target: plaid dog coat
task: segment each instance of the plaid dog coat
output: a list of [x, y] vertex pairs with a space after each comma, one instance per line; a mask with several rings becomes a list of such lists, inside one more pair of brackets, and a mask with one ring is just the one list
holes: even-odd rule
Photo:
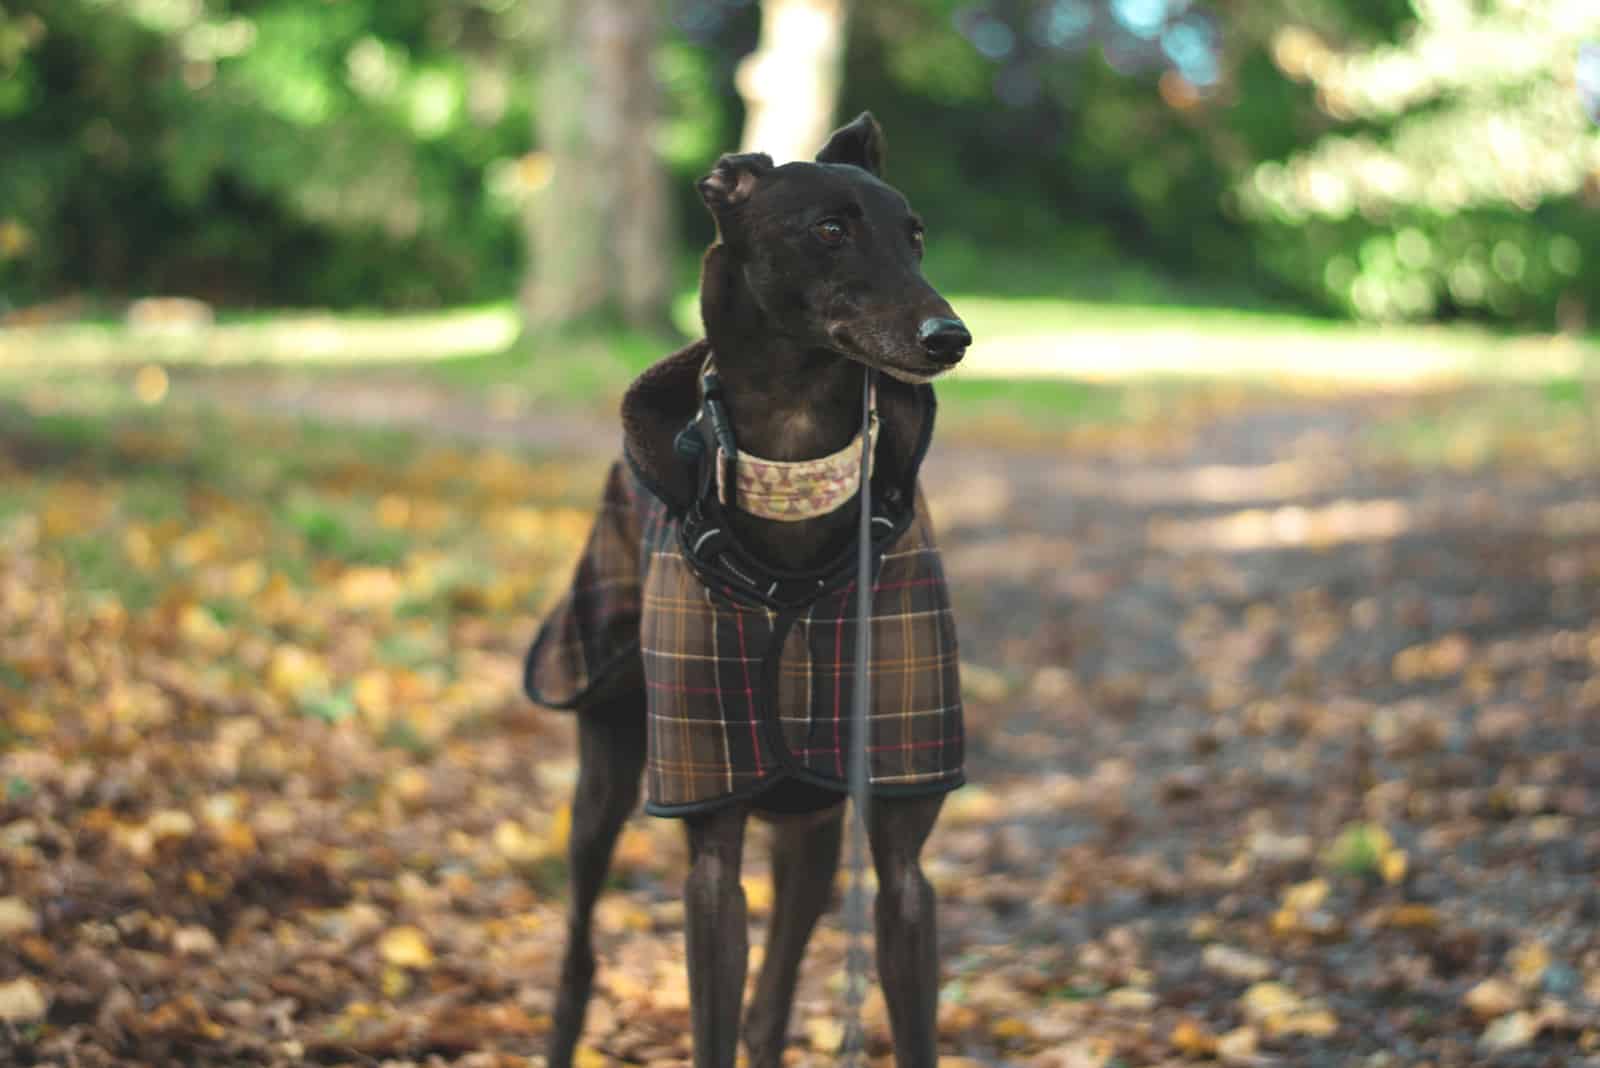
[[[596, 521], [567, 591], [539, 631], [525, 662], [525, 689], [534, 702], [589, 714], [648, 716], [647, 812], [676, 817], [751, 798], [788, 779], [844, 796], [852, 724], [850, 702], [856, 634], [854, 548], [828, 566], [804, 574], [773, 570], [751, 556], [730, 532], [704, 464], [673, 449], [674, 438], [700, 411], [698, 372], [708, 351], [701, 341], [657, 364], [634, 384], [624, 401], [625, 455], [609, 471]], [[934, 410], [932, 388], [885, 381], [879, 391], [883, 421], [874, 468], [872, 643], [873, 700], [868, 714], [870, 779], [875, 796], [940, 793], [964, 782], [962, 714], [955, 629], [942, 567], [916, 476], [931, 433]]]

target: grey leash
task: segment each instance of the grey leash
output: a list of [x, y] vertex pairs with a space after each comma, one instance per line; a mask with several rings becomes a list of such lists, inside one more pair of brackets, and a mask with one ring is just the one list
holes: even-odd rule
[[868, 367], [864, 377], [856, 613], [856, 635], [848, 780], [852, 811], [849, 842], [850, 891], [846, 903], [846, 919], [849, 942], [847, 953], [843, 1037], [839, 1053], [841, 1063], [849, 1068], [865, 1065], [866, 1056], [862, 1012], [868, 980], [868, 918], [866, 876], [868, 845], [869, 768], [868, 763], [868, 709], [871, 690], [869, 672], [871, 657], [871, 546], [872, 518], [870, 484], [871, 432], [875, 370]]

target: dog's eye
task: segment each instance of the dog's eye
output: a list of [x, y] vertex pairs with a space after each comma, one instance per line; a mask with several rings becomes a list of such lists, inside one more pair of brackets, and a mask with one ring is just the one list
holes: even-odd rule
[[910, 233], [910, 241], [915, 252], [919, 257], [923, 254], [925, 247], [925, 231], [920, 227], [914, 227]]
[[846, 226], [839, 220], [830, 218], [822, 220], [813, 226], [813, 233], [826, 244], [837, 245], [843, 242], [847, 234]]

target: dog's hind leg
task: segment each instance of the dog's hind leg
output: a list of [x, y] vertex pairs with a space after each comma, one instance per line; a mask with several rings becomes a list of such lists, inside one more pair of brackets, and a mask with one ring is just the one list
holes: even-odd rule
[[547, 1057], [549, 1068], [569, 1068], [581, 1032], [596, 967], [591, 936], [593, 909], [609, 868], [614, 845], [625, 822], [637, 802], [646, 754], [646, 721], [641, 701], [636, 697], [628, 701], [584, 710], [578, 716], [579, 775], [573, 798], [569, 848], [570, 893], [567, 936]]
[[764, 961], [744, 1021], [743, 1032], [752, 1068], [780, 1068], [802, 957], [816, 924], [829, 905], [840, 855], [843, 805], [818, 814], [774, 822], [772, 829], [772, 871], [774, 898], [771, 923], [765, 945]]
[[685, 819], [690, 855], [690, 869], [685, 884], [687, 951], [695, 1068], [734, 1068], [737, 1051], [740, 1006], [748, 962], [748, 938], [745, 895], [740, 882], [743, 836], [748, 810], [744, 804], [736, 804]]
[[873, 798], [869, 811], [869, 837], [879, 885], [876, 902], [877, 962], [891, 1024], [897, 1068], [934, 1068], [937, 1062], [937, 1001], [939, 982], [935, 893], [921, 870], [920, 854], [940, 810], [943, 796], [909, 799]]

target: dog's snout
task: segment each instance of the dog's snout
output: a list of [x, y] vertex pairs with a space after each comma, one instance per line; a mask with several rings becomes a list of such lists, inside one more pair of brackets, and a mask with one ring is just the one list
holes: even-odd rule
[[961, 320], [949, 318], [930, 318], [923, 321], [919, 328], [918, 337], [925, 351], [935, 360], [953, 365], [961, 359], [973, 338]]

